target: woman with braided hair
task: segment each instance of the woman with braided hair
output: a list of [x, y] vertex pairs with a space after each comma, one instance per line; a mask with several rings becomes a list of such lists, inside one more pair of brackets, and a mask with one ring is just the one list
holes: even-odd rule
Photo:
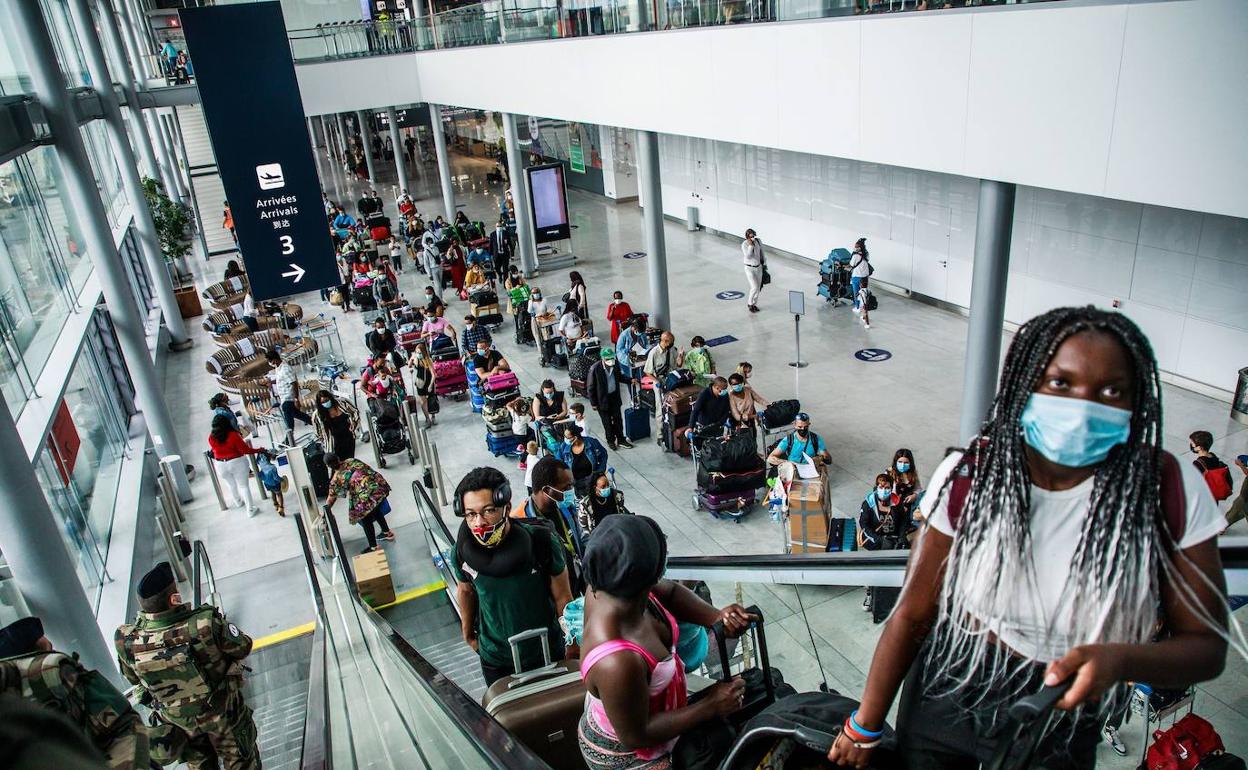
[[994, 754], [993, 728], [1009, 703], [1046, 685], [1070, 685], [1056, 705], [1068, 713], [1050, 726], [1033, 766], [1052, 769], [1093, 767], [1101, 724], [1126, 695], [1125, 681], [1143, 681], [1161, 687], [1185, 687], [1221, 674], [1228, 645], [1248, 657], [1243, 633], [1229, 616], [1215, 538], [1223, 525], [1207, 488], [1191, 466], [1163, 452], [1159, 380], [1151, 345], [1135, 324], [1123, 315], [1089, 308], [1056, 308], [1020, 328], [1007, 353], [998, 391], [980, 433], [965, 452], [954, 452], [936, 469], [921, 507], [929, 524], [911, 561], [901, 597], [879, 640], [860, 707], [847, 721], [828, 756], [835, 765], [866, 767], [893, 698], [906, 680], [898, 717], [898, 736], [909, 768], [974, 768]]

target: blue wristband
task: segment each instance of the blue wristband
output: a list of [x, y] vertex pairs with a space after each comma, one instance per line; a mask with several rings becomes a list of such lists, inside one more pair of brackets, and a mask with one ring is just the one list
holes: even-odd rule
[[849, 722], [851, 729], [865, 737], [871, 739], [881, 738], [884, 730], [873, 731], [863, 728], [856, 720], [857, 710], [854, 710], [849, 717]]

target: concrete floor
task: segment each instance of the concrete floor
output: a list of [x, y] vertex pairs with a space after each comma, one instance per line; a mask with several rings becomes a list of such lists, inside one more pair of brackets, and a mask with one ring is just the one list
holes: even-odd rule
[[[885, 292], [866, 331], [845, 306], [827, 307], [814, 294], [817, 272], [810, 261], [774, 254], [768, 262], [775, 282], [763, 292], [758, 315], [747, 312], [744, 300], [718, 301], [716, 292], [746, 289], [737, 242], [668, 222], [666, 232], [674, 330], [681, 347], [696, 333], [708, 338], [731, 334], [737, 341], [712, 349], [720, 371], [731, 371], [740, 360], [754, 363], [753, 385], [768, 399], [799, 397], [830, 448], [832, 504], [839, 515], [855, 515], [862, 498], [898, 447], [912, 448], [921, 474], [930, 474], [948, 446], [957, 442], [966, 320], [959, 315]], [[226, 607], [235, 622], [257, 637], [312, 620], [298, 542], [290, 519], [280, 519], [268, 509], [252, 520], [241, 510], [220, 511], [203, 472], [194, 483], [197, 500], [189, 506], [190, 531], [209, 546]], [[810, 689], [820, 681], [809, 638], [813, 633], [824, 673], [832, 687], [859, 694], [879, 630], [860, 609], [861, 590], [808, 588], [801, 591], [808, 631], [791, 586], [744, 586], [741, 591], [767, 608], [773, 660], [800, 689]], [[783, 551], [782, 528], [759, 510], [732, 524], [690, 509], [695, 470], [689, 460], [663, 453], [653, 442], [641, 442], [637, 448], [611, 452], [610, 463], [631, 510], [653, 516], [664, 528], [674, 555], [774, 553]], [[605, 335], [605, 303], [617, 288], [638, 312], [649, 306], [646, 259], [624, 260], [623, 253], [644, 249], [639, 208], [575, 190], [569, 192], [577, 267], [587, 281], [591, 314]], [[196, 346], [191, 354], [170, 358], [166, 391], [185, 447], [206, 446], [209, 396], [218, 389], [201, 362], [216, 346], [196, 325]], [[1166, 448], [1185, 453], [1190, 430], [1210, 429], [1223, 458], [1248, 451], [1248, 428], [1228, 419], [1228, 404], [1166, 385]], [[481, 421], [464, 402], [445, 401], [432, 435], [451, 486], [473, 466], [491, 463], [508, 474], [515, 489], [523, 489], [523, 471], [485, 451]], [[392, 462], [385, 472], [394, 490], [391, 522], [400, 539], [387, 547], [400, 590], [429, 581], [430, 567], [408, 487], [417, 472], [405, 463]], [[1248, 751], [1248, 664], [1234, 659], [1220, 679], [1201, 689], [1196, 710], [1214, 721], [1231, 750]], [[456, 200], [473, 220], [495, 221], [502, 188], [482, 188], [488, 160], [455, 157], [455, 172], [468, 178]], [[566, 388], [567, 372], [540, 368], [534, 349], [517, 347], [507, 324], [494, 339], [530, 394], [547, 375]], [[356, 366], [365, 358], [361, 314], [339, 312], [311, 292], [293, 298], [305, 308], [305, 319], [320, 313], [338, 319], [349, 363]], [[802, 355], [811, 365], [799, 371], [784, 365], [794, 357], [793, 318], [787, 313], [789, 288], [806, 291], [808, 312], [802, 321]], [[409, 188], [428, 218], [442, 210], [435, 168], [421, 166]], [[322, 179], [332, 197], [353, 208], [361, 187], [326, 165], [321, 150]], [[533, 281], [556, 299], [567, 289], [566, 271]], [[424, 276], [410, 268], [400, 279], [401, 290], [413, 299], [423, 291]], [[202, 285], [220, 279], [224, 258], [198, 263]], [[860, 362], [852, 354], [862, 348], [886, 348], [893, 358], [879, 363]], [[344, 526], [348, 549], [364, 546], [361, 531]], [[1125, 768], [1135, 764], [1102, 751], [1104, 766]], [[731, 601], [734, 586], [712, 586], [717, 601]], [[395, 216], [391, 185], [378, 185], [391, 216]], [[447, 315], [457, 324], [467, 306], [455, 300]], [[1137, 721], [1130, 742], [1134, 753], [1142, 744]], [[219, 210], [219, 201], [199, 201], [204, 213]], [[226, 236], [209, 232], [209, 249]]]

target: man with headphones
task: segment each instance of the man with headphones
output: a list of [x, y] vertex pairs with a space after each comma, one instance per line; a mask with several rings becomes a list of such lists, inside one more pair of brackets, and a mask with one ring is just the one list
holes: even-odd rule
[[[512, 492], [507, 478], [493, 467], [477, 467], [464, 476], [456, 488], [453, 501], [454, 513], [462, 519], [449, 565], [457, 583], [457, 599], [461, 613], [463, 639], [478, 653], [486, 685], [517, 672], [508, 638], [525, 631], [544, 628], [552, 662], [564, 658], [563, 635], [558, 621], [572, 596], [563, 549], [549, 528], [534, 526], [508, 517]], [[540, 640], [519, 643], [520, 671], [542, 666], [544, 658]]]

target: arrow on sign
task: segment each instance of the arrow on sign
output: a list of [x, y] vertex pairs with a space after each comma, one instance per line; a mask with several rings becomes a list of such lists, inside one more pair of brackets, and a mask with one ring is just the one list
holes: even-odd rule
[[299, 282], [306, 272], [306, 270], [298, 265], [290, 262], [290, 266], [294, 270], [282, 273], [282, 277], [293, 277], [295, 284]]

